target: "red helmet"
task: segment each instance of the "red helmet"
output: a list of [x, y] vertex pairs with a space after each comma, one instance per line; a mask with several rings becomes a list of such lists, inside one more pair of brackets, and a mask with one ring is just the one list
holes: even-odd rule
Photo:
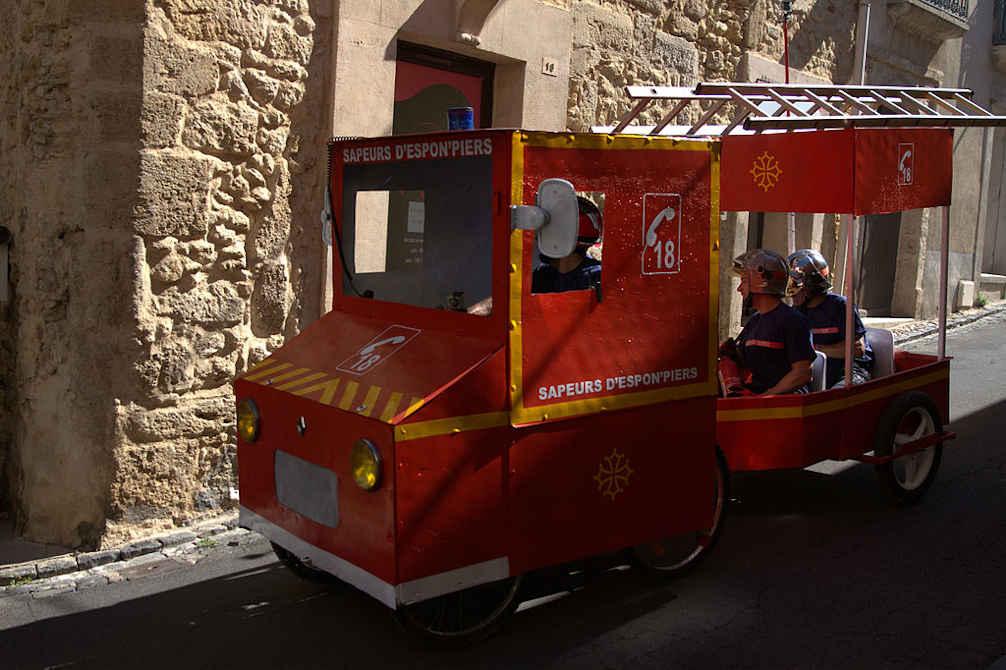
[[577, 196], [579, 212], [578, 246], [583, 247], [589, 247], [597, 244], [600, 240], [602, 233], [602, 218], [601, 213], [596, 204], [589, 199], [583, 196]]

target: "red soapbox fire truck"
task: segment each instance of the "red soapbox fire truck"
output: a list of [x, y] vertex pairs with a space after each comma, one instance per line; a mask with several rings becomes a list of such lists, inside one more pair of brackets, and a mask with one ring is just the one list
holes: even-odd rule
[[[301, 574], [332, 574], [396, 610], [407, 625], [437, 639], [471, 638], [488, 632], [519, 604], [522, 575], [592, 556], [629, 549], [645, 567], [678, 573], [706, 554], [721, 530], [728, 471], [802, 467], [824, 459], [855, 458], [878, 465], [903, 498], [916, 497], [932, 480], [946, 433], [949, 367], [941, 334], [939, 357], [881, 351], [887, 368], [871, 383], [799, 396], [719, 398], [716, 374], [720, 210], [868, 214], [950, 204], [951, 129], [870, 126], [1002, 125], [960, 91], [704, 84], [695, 89], [629, 88], [636, 105], [617, 127], [593, 134], [487, 130], [335, 141], [329, 147], [335, 293], [331, 311], [236, 380], [241, 525], [268, 536], [282, 559]], [[603, 257], [600, 284], [587, 290], [540, 294], [532, 292], [532, 274], [542, 254], [558, 258], [575, 248], [578, 193], [603, 204]], [[673, 110], [654, 128], [628, 125], [654, 100], [674, 100]], [[668, 137], [674, 118], [693, 102], [706, 107], [698, 122]], [[717, 131], [704, 123], [728, 104], [738, 111], [733, 124]], [[914, 154], [910, 179], [899, 160], [908, 146]], [[849, 237], [846, 268], [855, 265]]]

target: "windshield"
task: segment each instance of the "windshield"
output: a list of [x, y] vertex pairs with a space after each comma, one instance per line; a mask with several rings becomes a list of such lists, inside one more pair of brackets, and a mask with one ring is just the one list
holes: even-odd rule
[[343, 177], [342, 247], [347, 267], [353, 276], [353, 286], [344, 275], [344, 291], [349, 294], [357, 293], [380, 300], [436, 309], [448, 309], [486, 316], [491, 313], [492, 165], [490, 156], [445, 160], [413, 161], [394, 164], [357, 164], [345, 166]]

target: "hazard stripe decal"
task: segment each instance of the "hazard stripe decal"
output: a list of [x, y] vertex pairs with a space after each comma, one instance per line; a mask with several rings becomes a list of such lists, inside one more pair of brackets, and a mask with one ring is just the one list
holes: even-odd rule
[[414, 413], [426, 404], [422, 396], [415, 396], [374, 385], [361, 387], [359, 382], [330, 375], [325, 372], [315, 371], [305, 367], [296, 367], [291, 363], [269, 358], [252, 367], [239, 379], [260, 384], [272, 388], [365, 416], [378, 418], [381, 422], [390, 423], [397, 417], [404, 418]]

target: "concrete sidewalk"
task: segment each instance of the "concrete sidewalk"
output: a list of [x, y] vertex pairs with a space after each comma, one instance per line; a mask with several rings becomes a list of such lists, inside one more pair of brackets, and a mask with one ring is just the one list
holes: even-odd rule
[[4, 516], [0, 518], [0, 569], [4, 566], [56, 556], [70, 552], [69, 548], [53, 545], [32, 542], [19, 538], [15, 535], [13, 521]]

